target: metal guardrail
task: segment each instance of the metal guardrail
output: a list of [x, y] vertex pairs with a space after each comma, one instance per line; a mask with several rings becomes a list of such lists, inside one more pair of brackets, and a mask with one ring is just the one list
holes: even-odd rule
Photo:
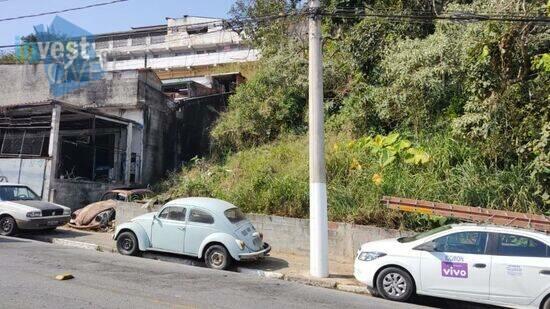
[[483, 208], [460, 205], [442, 203], [396, 197], [383, 196], [380, 203], [392, 209], [403, 211], [442, 216], [467, 221], [479, 223], [484, 223], [538, 230], [546, 233], [550, 233], [550, 216], [530, 214]]

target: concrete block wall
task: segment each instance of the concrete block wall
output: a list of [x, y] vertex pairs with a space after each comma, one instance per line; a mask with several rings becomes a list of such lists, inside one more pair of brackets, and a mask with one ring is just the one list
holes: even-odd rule
[[[95, 182], [64, 180], [66, 179], [56, 179], [53, 185], [55, 191], [54, 196], [54, 202], [71, 208], [74, 211], [94, 202], [99, 201], [104, 192], [117, 186], [113, 184]], [[117, 187], [121, 187], [119, 183]]]

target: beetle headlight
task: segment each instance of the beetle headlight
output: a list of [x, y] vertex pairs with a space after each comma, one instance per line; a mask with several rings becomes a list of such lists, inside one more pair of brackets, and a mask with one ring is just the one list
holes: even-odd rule
[[32, 212], [27, 212], [26, 216], [30, 218], [39, 217], [43, 216], [42, 215], [41, 211], [30, 211]]
[[245, 246], [245, 245], [244, 241], [237, 239], [236, 238], [236, 242], [238, 246], [241, 250], [244, 250]]
[[71, 215], [71, 209], [69, 208], [63, 210], [63, 215], [67, 216], [65, 215]]
[[359, 260], [364, 261], [371, 261], [380, 257], [382, 257], [386, 255], [385, 253], [379, 252], [360, 252], [358, 258]]

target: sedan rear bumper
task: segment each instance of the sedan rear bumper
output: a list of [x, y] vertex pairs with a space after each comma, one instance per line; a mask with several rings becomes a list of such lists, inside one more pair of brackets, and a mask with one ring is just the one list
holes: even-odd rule
[[67, 224], [70, 220], [70, 216], [51, 216], [53, 217], [48, 217], [32, 219], [24, 220], [16, 220], [17, 228], [25, 230], [37, 230], [44, 229], [53, 228]]
[[245, 260], [243, 261], [250, 260], [254, 260], [267, 256], [271, 250], [271, 246], [269, 244], [265, 243], [264, 244], [263, 249], [259, 251], [248, 253], [243, 253], [239, 254], [240, 261], [241, 260]]

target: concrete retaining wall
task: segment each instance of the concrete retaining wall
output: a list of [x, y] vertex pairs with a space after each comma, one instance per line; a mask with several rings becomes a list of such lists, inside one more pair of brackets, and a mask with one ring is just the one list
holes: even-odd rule
[[[253, 214], [247, 214], [247, 216], [254, 225], [256, 229], [264, 234], [264, 240], [272, 246], [273, 251], [299, 255], [309, 255], [309, 220], [284, 217]], [[389, 238], [411, 235], [411, 232], [380, 228], [372, 226], [357, 225], [344, 223], [329, 222], [329, 257], [336, 260], [341, 259], [346, 260], [353, 259], [361, 244], [371, 241]], [[118, 223], [126, 222], [139, 215], [156, 210], [141, 207], [119, 206], [116, 217]]]
[[[299, 255], [309, 255], [309, 220], [284, 217], [252, 214], [246, 214], [258, 231], [264, 233], [264, 240], [270, 244], [275, 251]], [[329, 239], [329, 256], [333, 259], [353, 259], [361, 244], [370, 241], [403, 236], [410, 235], [410, 231], [400, 231], [392, 229], [386, 229], [377, 227], [333, 222], [329, 222], [328, 241]]]

